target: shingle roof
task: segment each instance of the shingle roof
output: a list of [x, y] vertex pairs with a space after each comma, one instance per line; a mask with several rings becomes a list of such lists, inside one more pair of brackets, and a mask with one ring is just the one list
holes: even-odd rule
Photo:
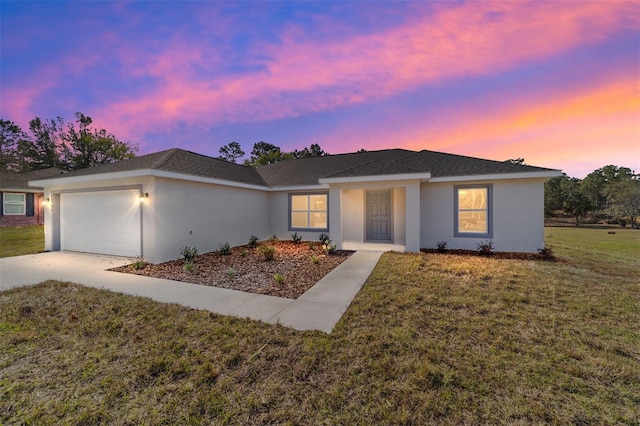
[[72, 177], [121, 172], [150, 169], [184, 174], [262, 186], [267, 186], [253, 168], [240, 165], [180, 149], [175, 148], [168, 150], [136, 157], [134, 158], [83, 169], [67, 173], [64, 177]]
[[30, 187], [27, 183], [31, 180], [43, 179], [50, 178], [62, 175], [64, 171], [57, 168], [47, 168], [28, 172], [16, 173], [11, 173], [0, 171], [0, 190], [7, 189], [15, 189], [30, 190], [41, 189], [43, 188]]
[[[445, 177], [554, 171], [551, 169], [503, 162], [424, 150], [419, 152], [399, 149], [372, 151], [305, 158], [285, 161], [260, 167], [256, 169], [180, 149], [175, 148], [168, 150], [67, 173], [61, 178], [138, 170], [152, 169], [268, 187], [316, 185], [321, 178], [332, 178], [421, 173], [430, 173], [432, 177]], [[30, 177], [29, 180], [43, 179], [51, 176]]]
[[317, 185], [319, 179], [325, 177], [344, 172], [354, 168], [358, 168], [369, 163], [388, 163], [414, 153], [411, 151], [401, 149], [389, 149], [391, 150], [372, 151], [305, 158], [281, 162], [256, 168], [258, 172], [269, 186]]

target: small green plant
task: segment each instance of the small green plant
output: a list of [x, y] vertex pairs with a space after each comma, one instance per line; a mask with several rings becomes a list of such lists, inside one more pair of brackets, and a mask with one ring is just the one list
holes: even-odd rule
[[249, 239], [248, 245], [252, 248], [253, 248], [257, 247], [258, 243], [259, 240], [257, 236], [253, 235], [251, 235]]
[[555, 261], [556, 257], [554, 253], [552, 248], [550, 247], [545, 246], [545, 247], [537, 249], [539, 255], [542, 259], [546, 260]]
[[333, 240], [327, 239], [322, 245], [323, 250], [326, 254], [331, 255], [336, 253], [336, 244], [331, 241]]
[[268, 246], [262, 246], [260, 250], [266, 261], [272, 261], [275, 259], [276, 249], [275, 247], [266, 245]]
[[477, 244], [477, 250], [483, 255], [489, 255], [493, 254], [494, 248], [493, 241], [489, 240], [485, 240], [487, 241], [482, 241], [478, 243]]
[[439, 241], [436, 243], [437, 251], [440, 252], [445, 252], [447, 249], [447, 241]]
[[198, 249], [195, 247], [190, 247], [186, 246], [182, 248], [180, 253], [184, 259], [186, 264], [190, 263], [194, 263], [196, 257], [198, 253]]
[[244, 257], [248, 256], [249, 252], [247, 250], [243, 250], [241, 253], [241, 256]]
[[231, 268], [228, 268], [225, 272], [226, 275], [230, 278], [234, 277], [236, 273], [235, 269]]
[[187, 262], [183, 267], [183, 269], [187, 272], [192, 272], [194, 270], [195, 266], [195, 264], [191, 262]]
[[314, 255], [313, 254], [310, 258], [311, 263], [314, 264], [318, 264], [320, 262], [320, 258], [318, 256]]
[[277, 235], [275, 234], [273, 234], [270, 239], [272, 241], [278, 241], [279, 239]]
[[319, 240], [323, 245], [330, 241], [331, 241], [328, 235], [324, 233], [321, 233], [319, 237]]
[[278, 283], [282, 283], [284, 280], [284, 275], [279, 273], [276, 273], [274, 276], [274, 280]]
[[300, 244], [300, 243], [302, 240], [302, 235], [301, 235], [296, 232], [293, 234], [292, 235], [292, 241], [296, 244]]
[[222, 255], [230, 255], [231, 253], [231, 248], [229, 243], [227, 242], [220, 244], [218, 251], [219, 254]]
[[313, 250], [315, 248], [316, 244], [314, 241], [307, 241], [308, 246], [310, 250]]
[[137, 257], [133, 263], [132, 262], [131, 267], [135, 270], [139, 270], [144, 268], [147, 266], [147, 262], [141, 257]]

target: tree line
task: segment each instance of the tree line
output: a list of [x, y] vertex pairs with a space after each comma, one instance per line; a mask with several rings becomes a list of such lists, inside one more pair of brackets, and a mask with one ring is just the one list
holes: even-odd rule
[[583, 179], [573, 178], [565, 175], [547, 180], [544, 187], [545, 215], [549, 217], [564, 213], [568, 214], [574, 218], [576, 226], [588, 219], [593, 222], [605, 220], [609, 223], [617, 223], [625, 227], [628, 219], [631, 226], [636, 227], [636, 220], [640, 212], [640, 174], [635, 174], [630, 168], [611, 165], [607, 165], [592, 172]]
[[[244, 161], [244, 165], [252, 167], [256, 167], [275, 163], [286, 160], [313, 157], [321, 157], [329, 154], [321, 148], [319, 144], [313, 144], [300, 150], [295, 149], [289, 152], [284, 151], [278, 146], [262, 141], [254, 144], [249, 158]], [[234, 141], [220, 148], [218, 158], [229, 162], [236, 163], [245, 156], [246, 152], [242, 150], [240, 143]]]
[[29, 127], [26, 132], [17, 124], [8, 120], [0, 119], [0, 170], [11, 172], [23, 172], [53, 167], [65, 170], [75, 170], [135, 157], [138, 147], [120, 140], [115, 136], [104, 129], [97, 129], [92, 126], [93, 120], [80, 112], [75, 113], [76, 119], [74, 123], [67, 123], [60, 117], [53, 119], [43, 119], [36, 117], [29, 122]]

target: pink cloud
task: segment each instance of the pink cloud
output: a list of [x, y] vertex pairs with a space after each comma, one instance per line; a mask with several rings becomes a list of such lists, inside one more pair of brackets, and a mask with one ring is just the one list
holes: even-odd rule
[[406, 25], [379, 33], [334, 40], [309, 40], [302, 29], [294, 27], [283, 33], [281, 43], [258, 45], [253, 53], [262, 57], [263, 70], [240, 74], [218, 74], [217, 69], [224, 61], [219, 51], [207, 45], [206, 40], [196, 41], [176, 40], [158, 51], [135, 56], [140, 52], [123, 53], [120, 58], [128, 64], [131, 75], [147, 75], [158, 79], [157, 89], [132, 99], [120, 99], [108, 104], [96, 113], [113, 128], [141, 134], [149, 130], [173, 129], [181, 121], [197, 127], [206, 127], [229, 122], [263, 121], [298, 116], [379, 99], [427, 85], [435, 85], [446, 79], [490, 74], [561, 53], [575, 47], [600, 41], [617, 31], [633, 29], [640, 23], [633, 3], [593, 2], [470, 2], [457, 6], [447, 3], [437, 4], [436, 13], [417, 13]]

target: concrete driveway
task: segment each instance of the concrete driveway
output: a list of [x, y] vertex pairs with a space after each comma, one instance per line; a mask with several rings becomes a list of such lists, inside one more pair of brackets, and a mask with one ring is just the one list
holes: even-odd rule
[[358, 251], [296, 300], [187, 283], [108, 271], [107, 269], [131, 263], [133, 259], [120, 257], [70, 252], [51, 252], [0, 259], [0, 291], [22, 286], [35, 284], [51, 279], [66, 281], [126, 294], [147, 297], [159, 302], [179, 304], [190, 308], [201, 309], [216, 313], [280, 324], [299, 330], [318, 330], [330, 333], [362, 286], [377, 263], [382, 253]]

